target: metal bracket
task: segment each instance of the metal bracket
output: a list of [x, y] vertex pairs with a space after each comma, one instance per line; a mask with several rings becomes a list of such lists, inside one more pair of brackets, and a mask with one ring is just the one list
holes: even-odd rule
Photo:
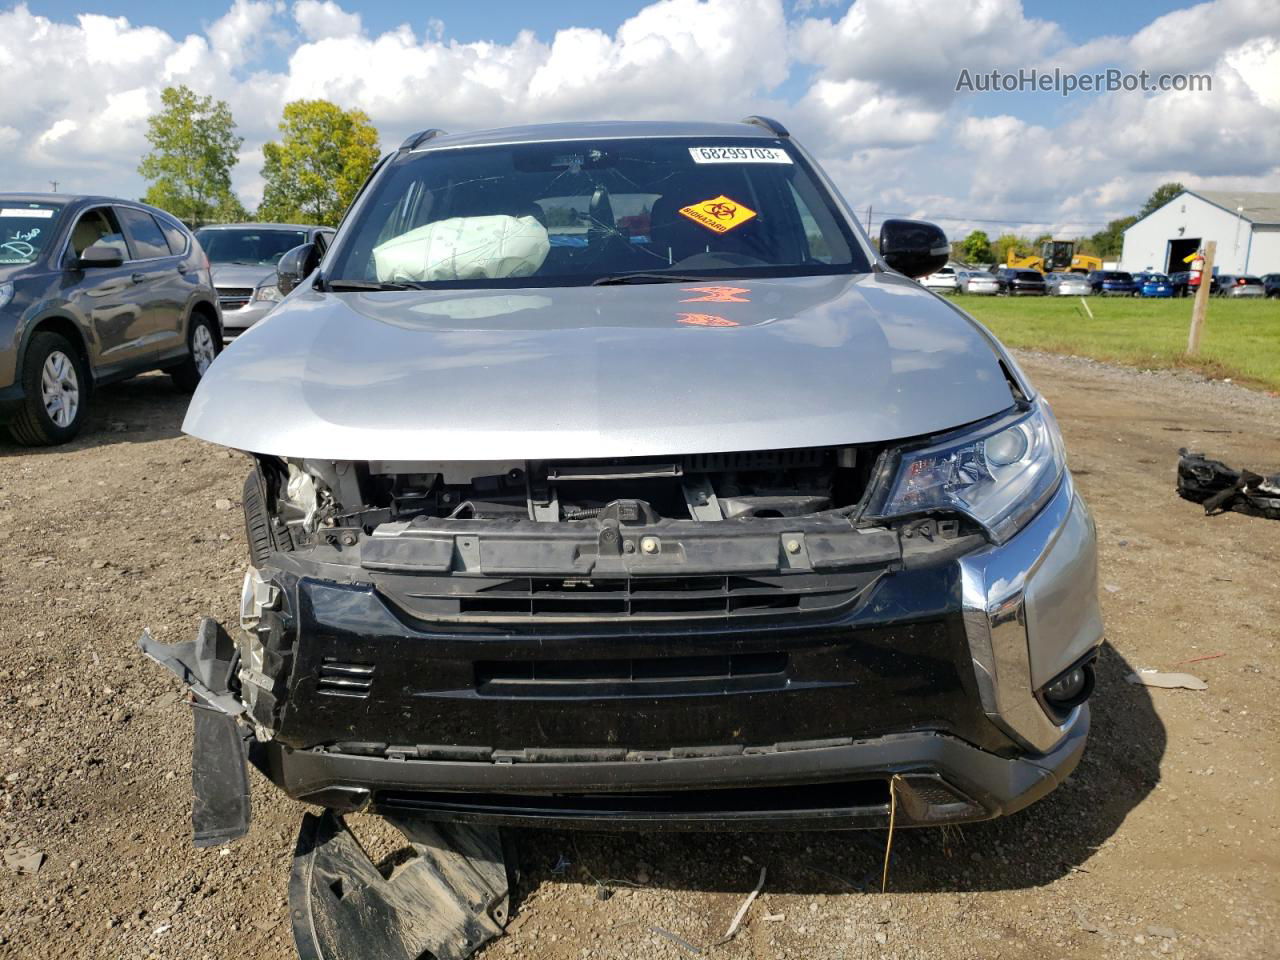
[[719, 521], [724, 518], [713, 487], [706, 475], [685, 476], [683, 483], [684, 496], [691, 515], [695, 521]]

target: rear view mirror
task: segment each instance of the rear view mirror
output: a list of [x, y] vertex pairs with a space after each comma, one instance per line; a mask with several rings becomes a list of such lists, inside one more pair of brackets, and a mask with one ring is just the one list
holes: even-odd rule
[[86, 248], [76, 260], [76, 266], [80, 269], [104, 268], [119, 267], [125, 262], [119, 248], [102, 244], [92, 244]]
[[315, 243], [306, 243], [291, 249], [282, 256], [277, 265], [277, 285], [282, 295], [287, 295], [313, 272], [319, 264], [322, 254]]
[[946, 264], [951, 254], [950, 244], [942, 230], [934, 224], [924, 221], [889, 219], [881, 227], [879, 248], [881, 256], [891, 268], [912, 278], [918, 278], [934, 272]]

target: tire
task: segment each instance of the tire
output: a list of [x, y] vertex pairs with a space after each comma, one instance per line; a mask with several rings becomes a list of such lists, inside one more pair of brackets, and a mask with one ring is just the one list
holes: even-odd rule
[[277, 534], [273, 532], [267, 508], [267, 498], [262, 478], [257, 470], [253, 470], [247, 476], [242, 489], [242, 501], [248, 550], [252, 564], [258, 568], [264, 567], [272, 551], [289, 551], [293, 549], [292, 538], [286, 528], [280, 528]]
[[169, 372], [175, 386], [181, 391], [189, 393], [196, 389], [205, 372], [221, 350], [221, 338], [215, 322], [202, 312], [194, 312], [191, 317], [188, 335], [188, 358]]
[[242, 492], [242, 501], [248, 550], [252, 564], [260, 569], [265, 564], [274, 547], [261, 479], [258, 473], [255, 469], [246, 476]]
[[68, 442], [79, 433], [86, 419], [90, 385], [87, 367], [79, 352], [67, 337], [55, 332], [37, 332], [29, 342], [20, 376], [25, 396], [22, 405], [9, 424], [9, 432], [17, 443], [28, 446], [49, 446]]

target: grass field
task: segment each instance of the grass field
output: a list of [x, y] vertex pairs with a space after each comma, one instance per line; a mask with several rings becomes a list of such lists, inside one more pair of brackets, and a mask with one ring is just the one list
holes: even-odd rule
[[1032, 297], [1025, 298], [957, 296], [954, 301], [988, 327], [1007, 345], [1084, 356], [1147, 368], [1191, 368], [1214, 377], [1228, 378], [1270, 391], [1280, 391], [1280, 300], [1241, 301], [1211, 300], [1197, 360], [1184, 357], [1192, 307], [1191, 299], [1167, 300], [1087, 297], [1093, 318], [1086, 315], [1080, 298]]

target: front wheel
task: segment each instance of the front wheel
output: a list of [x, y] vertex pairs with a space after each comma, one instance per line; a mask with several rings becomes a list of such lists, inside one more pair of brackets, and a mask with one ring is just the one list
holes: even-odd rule
[[9, 432], [16, 442], [29, 446], [48, 446], [67, 442], [79, 433], [86, 416], [89, 382], [87, 369], [79, 353], [65, 336], [52, 332], [38, 332], [32, 337], [27, 350], [21, 374], [24, 396], [23, 404], [9, 425]]
[[171, 377], [176, 387], [183, 392], [193, 392], [221, 349], [221, 342], [214, 322], [201, 312], [192, 316], [188, 337], [189, 357], [182, 364], [171, 371]]

